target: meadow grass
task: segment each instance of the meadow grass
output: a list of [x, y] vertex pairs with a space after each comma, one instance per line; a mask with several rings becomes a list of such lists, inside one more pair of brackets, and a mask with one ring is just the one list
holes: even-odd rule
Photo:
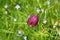
[[[58, 20], [60, 20], [60, 0], [0, 0], [0, 40], [60, 40], [60, 25], [57, 25], [56, 28], [53, 28], [54, 23]], [[27, 23], [27, 22], [29, 15], [30, 15], [33, 14], [37, 15], [39, 19], [38, 24], [34, 27], [30, 26], [30, 28]]]

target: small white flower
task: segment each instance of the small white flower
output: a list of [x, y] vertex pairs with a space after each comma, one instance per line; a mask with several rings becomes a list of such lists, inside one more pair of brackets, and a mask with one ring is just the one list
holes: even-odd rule
[[18, 4], [14, 7], [17, 9], [21, 8], [20, 7]]
[[39, 13], [40, 11], [40, 9], [38, 8], [36, 8], [36, 12]]
[[53, 26], [54, 29], [56, 26]]
[[16, 18], [14, 18], [14, 21], [16, 21]]
[[50, 0], [47, 0], [47, 4], [50, 5]]
[[50, 7], [50, 0], [47, 0], [48, 8]]
[[44, 13], [44, 9], [41, 9], [42, 13]]
[[24, 36], [24, 40], [27, 40], [27, 36]]
[[28, 5], [26, 5], [26, 8], [28, 8]]
[[5, 3], [4, 8], [7, 8], [9, 6], [6, 4]]
[[5, 10], [5, 14], [8, 14], [8, 11]]
[[18, 35], [21, 36], [22, 36], [22, 34], [21, 30], [18, 30]]
[[43, 22], [45, 25], [47, 21], [45, 20], [47, 19], [43, 19]]

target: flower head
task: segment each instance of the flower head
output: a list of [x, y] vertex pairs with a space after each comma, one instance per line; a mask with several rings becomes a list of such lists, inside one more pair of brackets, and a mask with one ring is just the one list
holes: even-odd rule
[[35, 26], [36, 26], [38, 22], [38, 16], [37, 16], [33, 14], [31, 15], [30, 16], [27, 23], [29, 27], [31, 24], [33, 28]]
[[17, 4], [15, 7], [17, 9], [21, 8], [19, 7], [21, 6]]
[[8, 12], [9, 11], [5, 10], [5, 14], [8, 14]]
[[9, 6], [6, 4], [5, 3], [4, 8], [7, 8]]
[[21, 36], [22, 36], [22, 34], [21, 30], [18, 30], [18, 35]]
[[27, 40], [27, 36], [24, 36], [24, 40]]
[[36, 8], [36, 12], [39, 13], [40, 11], [40, 9], [38, 8]]
[[16, 18], [12, 19], [15, 21], [16, 21]]
[[47, 21], [45, 20], [47, 19], [43, 19], [43, 22], [45, 25]]

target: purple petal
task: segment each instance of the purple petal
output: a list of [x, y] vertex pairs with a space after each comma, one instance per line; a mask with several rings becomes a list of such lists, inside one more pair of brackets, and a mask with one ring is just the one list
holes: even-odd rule
[[29, 27], [31, 24], [32, 26], [32, 27], [36, 26], [38, 22], [38, 17], [36, 15], [32, 14], [29, 18], [27, 23]]

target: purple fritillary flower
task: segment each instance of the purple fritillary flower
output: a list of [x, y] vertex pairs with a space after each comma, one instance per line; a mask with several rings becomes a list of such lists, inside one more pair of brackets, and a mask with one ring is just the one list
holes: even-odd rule
[[32, 27], [36, 26], [38, 23], [38, 16], [37, 16], [33, 14], [29, 16], [31, 17], [28, 18], [28, 23], [27, 21], [28, 26], [32, 25]]

